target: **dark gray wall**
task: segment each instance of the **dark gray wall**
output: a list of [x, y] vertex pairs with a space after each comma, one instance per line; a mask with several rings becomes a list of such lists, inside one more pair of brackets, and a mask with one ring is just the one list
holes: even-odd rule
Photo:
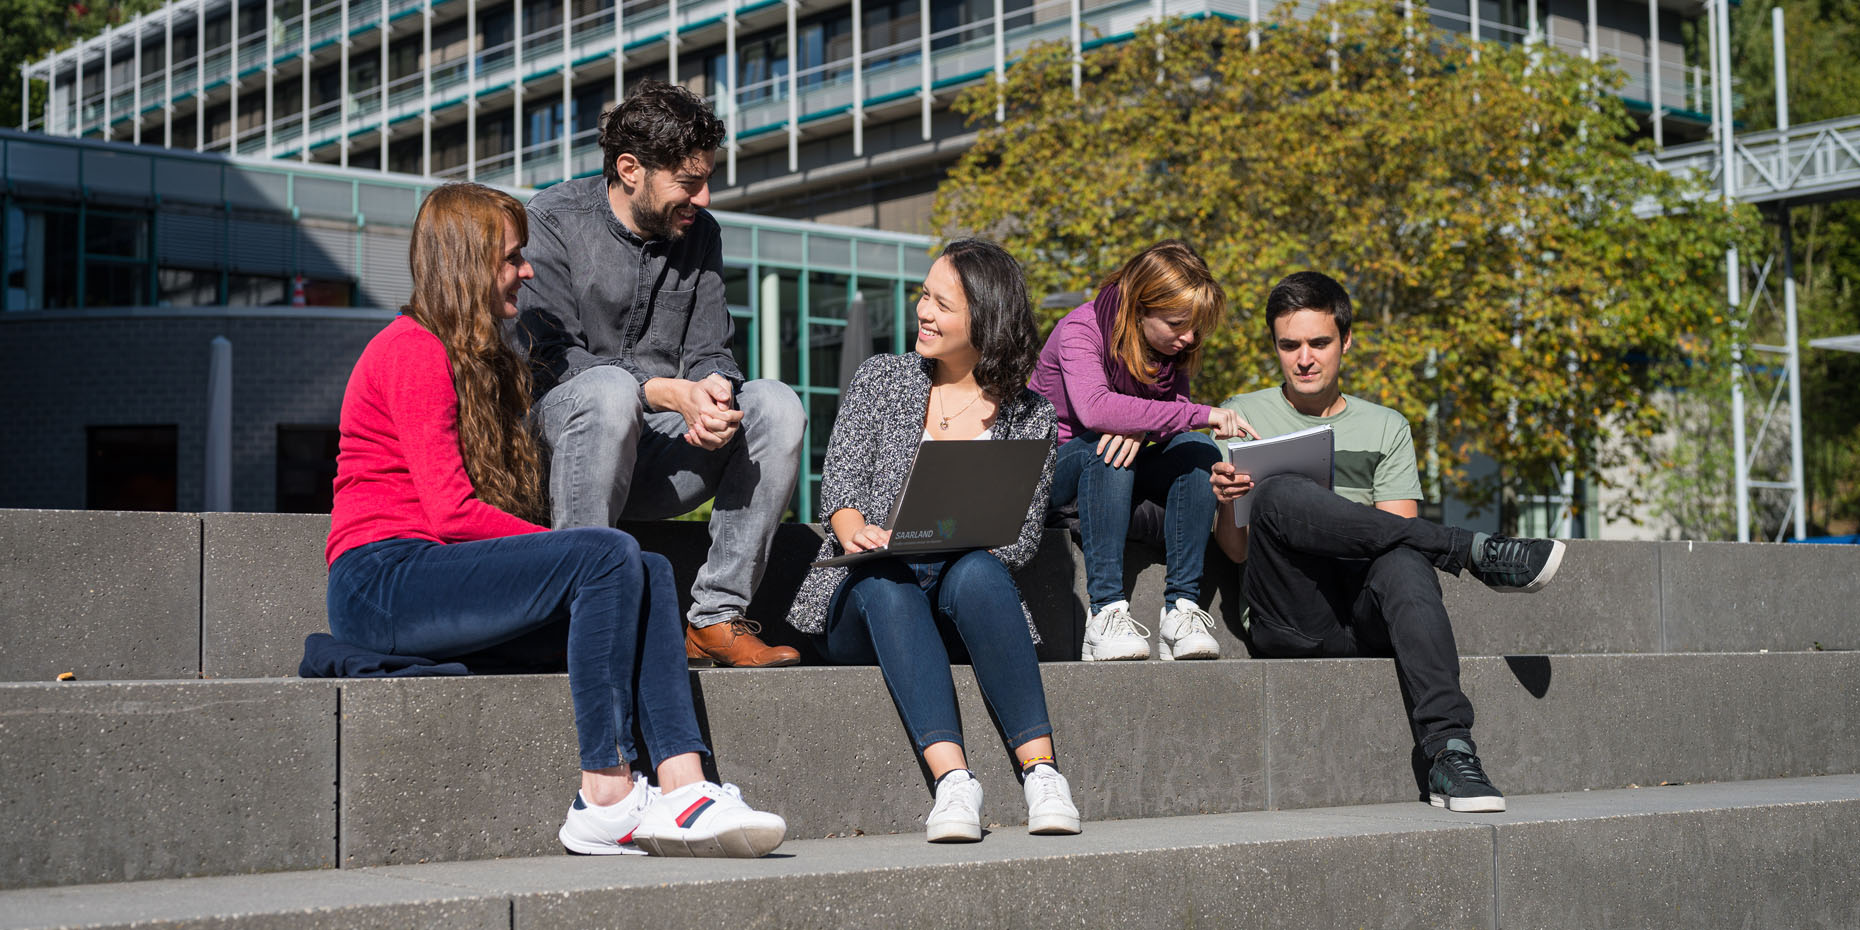
[[336, 424], [347, 376], [368, 340], [391, 319], [389, 312], [334, 311], [343, 317], [291, 316], [287, 309], [197, 315], [116, 313], [9, 314], [0, 320], [0, 395], [6, 398], [0, 428], [0, 507], [85, 508], [86, 426], [176, 424], [178, 436], [178, 510], [195, 512], [204, 506], [203, 470], [210, 342], [222, 334], [233, 343], [233, 510], [267, 512], [275, 509], [276, 426]]

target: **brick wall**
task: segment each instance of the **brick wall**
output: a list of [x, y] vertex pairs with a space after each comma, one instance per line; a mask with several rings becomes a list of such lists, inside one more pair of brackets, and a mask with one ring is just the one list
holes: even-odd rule
[[346, 378], [367, 342], [389, 320], [386, 312], [365, 318], [311, 318], [284, 316], [69, 316], [37, 313], [0, 318], [0, 496], [0, 507], [84, 508], [87, 426], [175, 424], [178, 428], [178, 510], [198, 511], [204, 503], [204, 453], [210, 342], [222, 334], [231, 341], [233, 378], [232, 506], [235, 511], [274, 511], [277, 425], [336, 425]]

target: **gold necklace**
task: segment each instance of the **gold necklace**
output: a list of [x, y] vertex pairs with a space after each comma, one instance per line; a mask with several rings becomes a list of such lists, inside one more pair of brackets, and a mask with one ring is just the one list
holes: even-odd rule
[[945, 412], [939, 421], [939, 428], [945, 431], [949, 429], [949, 422], [952, 417], [959, 416], [976, 403], [979, 399], [983, 392], [978, 388], [977, 393], [954, 414], [948, 413], [946, 404], [939, 400], [939, 405]]

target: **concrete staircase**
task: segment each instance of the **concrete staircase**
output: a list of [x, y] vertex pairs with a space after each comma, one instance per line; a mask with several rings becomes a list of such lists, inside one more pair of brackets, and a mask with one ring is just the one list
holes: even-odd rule
[[[700, 710], [722, 776], [789, 820], [792, 839], [772, 859], [729, 863], [563, 857], [553, 838], [575, 782], [572, 713], [563, 675], [325, 681], [291, 679], [305, 634], [323, 629], [322, 517], [0, 511], [0, 815], [0, 927], [692, 926], [1195, 925], [1259, 927], [1860, 927], [1860, 651], [1860, 547], [1575, 542], [1556, 585], [1538, 596], [1499, 595], [1443, 575], [1487, 768], [1512, 800], [1507, 815], [1453, 815], [1422, 805], [1393, 667], [1385, 660], [1252, 660], [1235, 633], [1233, 568], [1211, 554], [1209, 584], [1227, 656], [1222, 662], [1076, 664], [1082, 571], [1069, 539], [1055, 531], [1022, 583], [1046, 636], [1043, 673], [1063, 762], [1088, 825], [1080, 838], [1028, 838], [1010, 766], [966, 669], [957, 669], [968, 743], [996, 828], [976, 847], [932, 847], [920, 838], [929, 795], [876, 668], [696, 671]], [[819, 540], [815, 527], [788, 526], [753, 611], [778, 635], [782, 606]], [[706, 545], [702, 524], [654, 524], [637, 535], [689, 574]], [[1140, 619], [1161, 606], [1156, 555], [1133, 545], [1131, 563]]]

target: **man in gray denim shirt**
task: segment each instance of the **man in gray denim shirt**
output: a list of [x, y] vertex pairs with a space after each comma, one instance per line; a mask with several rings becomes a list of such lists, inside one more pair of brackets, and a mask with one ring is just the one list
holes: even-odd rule
[[520, 292], [521, 324], [537, 374], [535, 415], [551, 455], [549, 485], [554, 527], [611, 526], [617, 521], [662, 519], [690, 511], [714, 495], [709, 556], [696, 575], [687, 631], [687, 657], [697, 664], [775, 667], [799, 661], [794, 648], [766, 646], [744, 612], [764, 572], [775, 529], [794, 491], [806, 418], [796, 392], [776, 379], [745, 382], [731, 351], [733, 327], [724, 299], [720, 225], [707, 213], [708, 183], [725, 128], [698, 97], [682, 87], [649, 80], [603, 118], [603, 176], [567, 181], [539, 193], [529, 202], [530, 238], [524, 252], [536, 272]]

